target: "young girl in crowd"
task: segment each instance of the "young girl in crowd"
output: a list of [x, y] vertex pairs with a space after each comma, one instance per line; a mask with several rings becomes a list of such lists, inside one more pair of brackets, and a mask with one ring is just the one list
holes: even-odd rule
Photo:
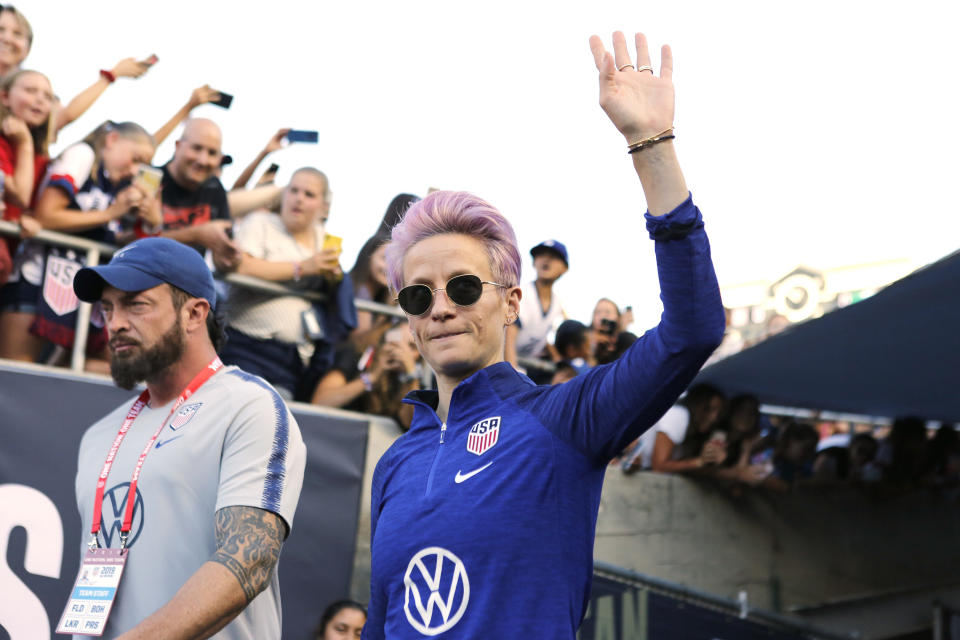
[[[133, 180], [142, 165], [149, 165], [155, 150], [153, 138], [144, 128], [132, 122], [115, 123], [107, 121], [82, 141], [65, 149], [50, 165], [37, 197], [35, 215], [44, 229], [69, 233], [107, 244], [124, 244], [136, 238], [159, 233], [162, 221], [159, 193], [153, 192], [143, 181]], [[31, 245], [26, 251], [31, 268], [24, 266], [24, 272], [43, 273], [42, 284], [34, 289], [37, 294], [37, 313], [29, 330], [33, 335], [66, 348], [72, 347], [78, 302], [72, 290], [73, 274], [84, 265], [83, 257], [73, 251], [52, 246]], [[105, 333], [95, 312], [86, 348], [93, 354], [101, 353], [104, 359]], [[31, 339], [29, 346], [37, 356], [37, 341]]]
[[[44, 75], [34, 71], [22, 70], [7, 75], [0, 83], [0, 169], [3, 173], [3, 220], [20, 222], [26, 232], [34, 234], [39, 227], [33, 219], [23, 214], [33, 203], [37, 184], [44, 175], [48, 160], [47, 153], [53, 129], [51, 116], [54, 97], [50, 82]], [[16, 281], [20, 276], [18, 269], [9, 266], [0, 287], [0, 357], [27, 359], [23, 355], [23, 340], [36, 308], [35, 298], [26, 297]], [[0, 242], [0, 263], [8, 263], [14, 252], [15, 244], [6, 239]], [[37, 280], [40, 274], [33, 274]]]

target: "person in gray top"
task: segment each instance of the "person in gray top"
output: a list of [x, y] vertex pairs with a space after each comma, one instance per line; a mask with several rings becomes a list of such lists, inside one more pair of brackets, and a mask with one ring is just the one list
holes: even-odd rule
[[[79, 270], [73, 286], [81, 301], [100, 301], [108, 331], [112, 375], [119, 386], [130, 389], [142, 380], [148, 387], [131, 409], [128, 401], [87, 430], [80, 445], [76, 491], [83, 527], [83, 545], [129, 549], [128, 559], [103, 636], [114, 638], [281, 638], [280, 596], [276, 567], [282, 543], [290, 531], [302, 484], [306, 453], [297, 423], [271, 385], [235, 367], [224, 367], [215, 353], [223, 333], [212, 311], [216, 300], [211, 274], [198, 252], [167, 238], [146, 238], [123, 248], [108, 265]], [[98, 488], [98, 477], [123, 425], [128, 428], [103, 486]], [[135, 501], [130, 526], [123, 525], [129, 501]], [[131, 495], [135, 468], [143, 467]]]

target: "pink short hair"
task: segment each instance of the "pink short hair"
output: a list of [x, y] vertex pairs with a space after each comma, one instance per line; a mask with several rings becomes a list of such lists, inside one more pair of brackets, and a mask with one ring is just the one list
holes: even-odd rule
[[494, 207], [482, 199], [467, 192], [437, 191], [411, 206], [401, 220], [392, 230], [392, 235], [385, 254], [389, 282], [395, 293], [403, 286], [402, 262], [411, 245], [438, 234], [453, 233], [474, 237], [482, 242], [487, 253], [493, 277], [500, 284], [515, 286], [520, 282], [521, 258], [513, 228], [504, 216]]

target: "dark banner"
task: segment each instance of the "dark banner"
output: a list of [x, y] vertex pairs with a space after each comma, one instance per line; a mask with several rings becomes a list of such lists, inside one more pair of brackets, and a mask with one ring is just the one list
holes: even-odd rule
[[653, 592], [601, 576], [594, 576], [590, 605], [578, 635], [579, 640], [805, 640], [807, 636], [799, 633], [778, 629], [736, 616], [732, 612], [709, 608], [663, 594]]
[[[79, 566], [79, 547], [82, 535], [74, 494], [78, 446], [86, 427], [119, 405], [132, 400], [134, 394], [94, 381], [84, 380], [66, 374], [57, 376], [0, 365], [0, 580], [0, 640], [34, 640], [55, 637], [52, 630], [58, 621]], [[279, 569], [283, 606], [284, 638], [308, 640], [326, 603], [348, 596], [354, 551], [367, 436], [367, 421], [294, 410], [309, 454], [303, 488], [291, 535], [284, 546]]]

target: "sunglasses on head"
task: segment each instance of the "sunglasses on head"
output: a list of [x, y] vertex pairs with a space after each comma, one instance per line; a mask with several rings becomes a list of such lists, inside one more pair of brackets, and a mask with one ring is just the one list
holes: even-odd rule
[[412, 316], [421, 316], [429, 310], [433, 302], [434, 294], [438, 291], [444, 291], [449, 299], [457, 305], [464, 307], [475, 304], [481, 298], [484, 283], [500, 287], [507, 287], [503, 284], [487, 281], [482, 281], [478, 276], [467, 274], [452, 277], [443, 288], [432, 288], [423, 284], [410, 285], [400, 290], [396, 299], [403, 311]]

